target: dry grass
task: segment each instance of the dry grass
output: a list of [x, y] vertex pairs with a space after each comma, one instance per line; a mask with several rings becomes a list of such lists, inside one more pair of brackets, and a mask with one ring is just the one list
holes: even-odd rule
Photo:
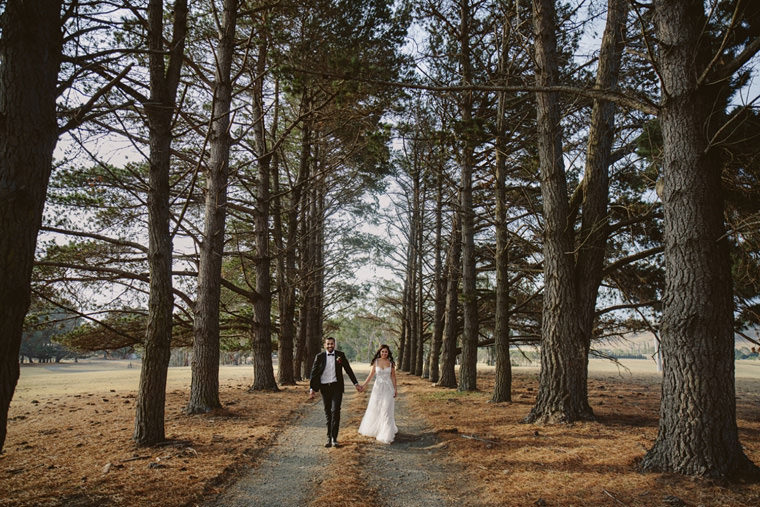
[[[221, 397], [226, 409], [203, 416], [187, 416], [181, 412], [189, 397], [185, 379], [168, 384], [166, 430], [170, 445], [141, 449], [132, 444], [135, 392], [130, 383], [89, 385], [83, 390], [70, 387], [45, 390], [21, 386], [12, 404], [5, 452], [0, 457], [0, 505], [192, 505], [219, 488], [240, 469], [254, 464], [258, 455], [303, 406], [306, 385], [285, 388], [279, 393], [247, 393], [249, 382], [233, 375], [222, 380]], [[534, 373], [515, 374], [512, 403], [490, 404], [493, 374], [486, 370], [479, 379], [480, 392], [465, 393], [433, 387], [427, 381], [399, 372], [402, 395], [440, 438], [440, 447], [465, 470], [452, 480], [465, 484], [473, 505], [663, 505], [677, 497], [689, 505], [760, 506], [760, 485], [722, 483], [667, 474], [640, 474], [636, 465], [656, 437], [659, 394], [658, 377], [646, 376], [620, 377], [611, 373], [592, 376], [589, 384], [590, 400], [599, 421], [565, 426], [538, 426], [520, 424], [534, 402], [538, 382]], [[760, 465], [760, 380], [737, 380], [737, 413], [742, 443], [749, 458]], [[344, 406], [343, 450], [329, 453], [335, 470], [356, 470], [366, 450], [355, 431], [363, 410], [358, 406]], [[341, 474], [341, 494], [316, 498], [316, 505], [358, 505], [375, 496], [358, 474]]]
[[[663, 505], [677, 497], [689, 505], [760, 506], [760, 484], [722, 484], [708, 480], [686, 478], [671, 474], [639, 473], [637, 464], [656, 438], [659, 403], [659, 385], [655, 377], [622, 377], [609, 375], [592, 378], [589, 383], [590, 400], [599, 421], [572, 425], [544, 426], [520, 424], [536, 399], [537, 379], [535, 374], [517, 373], [513, 383], [513, 403], [490, 403], [494, 379], [493, 373], [487, 372], [478, 379], [480, 391], [468, 393], [434, 387], [430, 383], [403, 373], [399, 379], [415, 410], [423, 415], [451, 453], [466, 468], [468, 477], [458, 479], [475, 483], [478, 494], [475, 505]], [[737, 401], [740, 436], [747, 455], [756, 463], [760, 463], [760, 414], [758, 380], [739, 382]]]
[[60, 389], [34, 397], [22, 387], [20, 395], [12, 402], [8, 432], [4, 453], [0, 457], [0, 505], [185, 505], [194, 503], [218, 488], [221, 483], [238, 469], [253, 464], [259, 453], [295, 415], [295, 411], [303, 406], [305, 386], [286, 387], [277, 393], [248, 393], [248, 383], [229, 380], [222, 383], [220, 396], [225, 409], [200, 416], [189, 416], [181, 412], [189, 397], [189, 389], [172, 389], [167, 394], [165, 425], [168, 445], [146, 448], [137, 447], [131, 442], [136, 392], [132, 390], [107, 389], [97, 386], [86, 392], [74, 393], [75, 389]]

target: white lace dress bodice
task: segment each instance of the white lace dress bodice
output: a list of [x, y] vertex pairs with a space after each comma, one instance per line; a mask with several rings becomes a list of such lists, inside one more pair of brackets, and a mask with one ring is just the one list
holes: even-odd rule
[[391, 377], [392, 365], [385, 368], [375, 367], [375, 379], [366, 411], [360, 424], [358, 432], [364, 436], [375, 437], [378, 441], [389, 444], [393, 441], [398, 430], [395, 421], [395, 403], [393, 383]]

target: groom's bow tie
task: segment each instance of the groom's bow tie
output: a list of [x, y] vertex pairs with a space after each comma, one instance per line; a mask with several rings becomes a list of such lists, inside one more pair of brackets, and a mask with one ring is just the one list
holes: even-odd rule
[[335, 353], [329, 353], [326, 355], [331, 356], [335, 355], [333, 354]]

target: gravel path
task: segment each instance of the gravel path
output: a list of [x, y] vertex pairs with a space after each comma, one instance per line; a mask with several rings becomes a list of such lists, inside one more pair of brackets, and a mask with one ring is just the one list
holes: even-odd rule
[[[389, 506], [429, 506], [468, 505], [468, 501], [451, 488], [458, 471], [455, 465], [447, 463], [445, 447], [441, 447], [433, 433], [426, 429], [424, 422], [409, 409], [401, 387], [396, 406], [396, 419], [399, 432], [390, 446], [365, 437], [358, 436], [359, 466], [358, 479], [372, 490], [381, 492], [381, 496], [367, 501], [366, 505]], [[273, 448], [263, 455], [258, 465], [240, 477], [220, 495], [205, 505], [217, 507], [238, 506], [306, 506], [315, 498], [323, 480], [335, 480], [335, 475], [330, 473], [330, 455], [350, 449], [327, 449], [323, 448], [325, 429], [322, 402], [317, 398], [316, 402], [306, 404], [299, 418], [279, 436]], [[357, 417], [356, 410], [363, 411], [367, 399], [355, 401], [356, 392], [347, 388], [342, 409], [344, 424]]]
[[313, 496], [314, 488], [322, 481], [321, 477], [330, 457], [323, 446], [326, 432], [322, 402], [318, 397], [315, 402], [306, 403], [298, 419], [280, 435], [271, 450], [263, 455], [258, 466], [249, 470], [217, 498], [205, 505], [223, 507], [232, 506], [296, 506], [307, 505]]
[[457, 466], [446, 462], [446, 448], [439, 445], [436, 436], [427, 429], [423, 421], [410, 410], [404, 398], [402, 389], [396, 403], [396, 420], [399, 432], [391, 446], [376, 441], [369, 444], [368, 452], [362, 454], [361, 471], [364, 480], [376, 491], [382, 492], [382, 496], [373, 500], [370, 504], [389, 507], [404, 506], [450, 506], [468, 504], [467, 498], [449, 486], [456, 483]]

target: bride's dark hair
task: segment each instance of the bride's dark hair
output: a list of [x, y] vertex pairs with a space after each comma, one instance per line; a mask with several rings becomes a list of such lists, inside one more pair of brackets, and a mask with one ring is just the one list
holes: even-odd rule
[[391, 364], [395, 366], [395, 361], [394, 361], [390, 347], [386, 344], [382, 344], [378, 350], [377, 351], [370, 363], [372, 366], [376, 360], [377, 359], [381, 357], [381, 352], [384, 348], [388, 350], [388, 358]]

